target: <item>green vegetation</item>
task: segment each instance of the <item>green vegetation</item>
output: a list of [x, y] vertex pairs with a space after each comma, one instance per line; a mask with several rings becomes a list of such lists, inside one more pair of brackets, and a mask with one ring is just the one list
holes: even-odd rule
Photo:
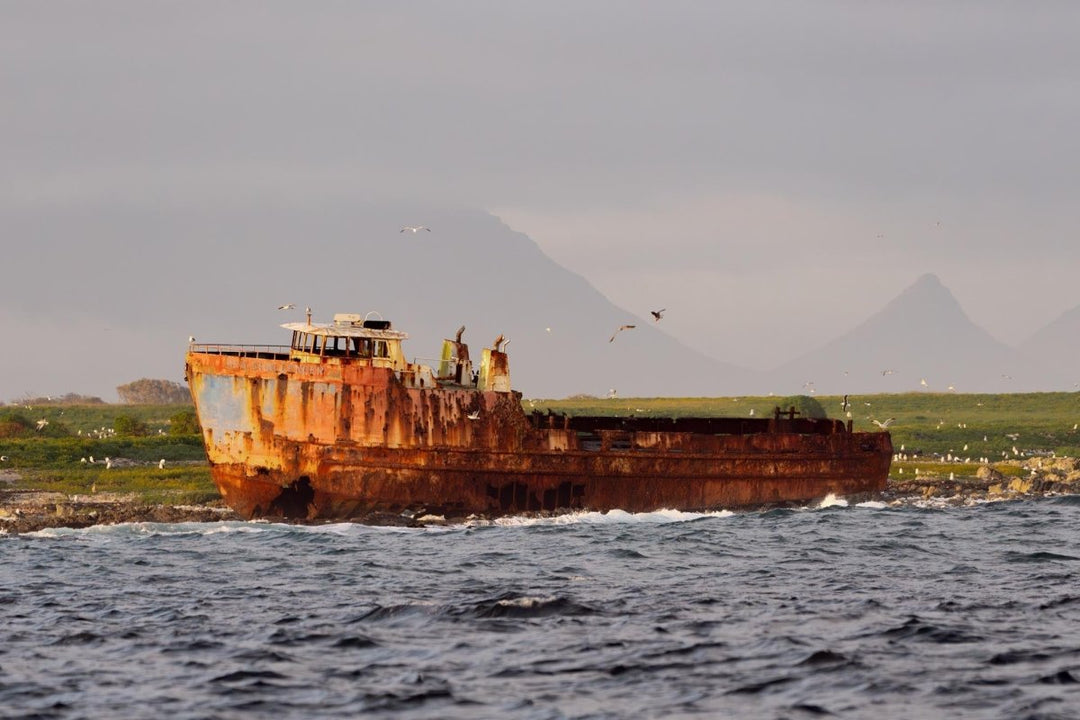
[[129, 404], [175, 404], [186, 403], [190, 401], [190, 393], [187, 387], [175, 382], [166, 380], [145, 378], [117, 387], [117, 392], [122, 403]]
[[137, 437], [148, 435], [148, 428], [145, 422], [126, 414], [122, 414], [115, 418], [113, 428], [116, 434], [122, 436]]
[[[21, 478], [12, 487], [41, 489], [74, 494], [97, 492], [132, 493], [149, 502], [195, 503], [219, 497], [210, 478], [198, 424], [190, 405], [54, 405], [0, 406], [0, 455], [8, 456], [0, 470], [15, 470]], [[912, 478], [917, 467], [922, 474], [971, 476], [982, 456], [994, 461], [1026, 455], [1050, 453], [1080, 458], [1080, 393], [1054, 393], [979, 395], [928, 393], [850, 396], [851, 422], [856, 430], [877, 431], [872, 421], [893, 418], [888, 428], [900, 460], [893, 463], [892, 477]], [[838, 396], [686, 398], [602, 398], [578, 396], [560, 400], [523, 400], [525, 411], [563, 412], [575, 415], [630, 415], [664, 417], [709, 416], [771, 417], [775, 406], [795, 406], [805, 416], [813, 416], [815, 403], [831, 417], [847, 419]], [[997, 469], [1007, 476], [1022, 474], [1019, 467], [999, 465]], [[106, 456], [117, 461], [111, 469], [103, 467]], [[166, 459], [165, 468], [158, 468], [159, 460]]]
[[194, 410], [183, 410], [171, 416], [169, 421], [170, 423], [168, 431], [170, 435], [201, 435], [201, 428]]
[[817, 419], [827, 418], [829, 416], [827, 411], [818, 400], [813, 397], [805, 395], [782, 397], [775, 405], [783, 410], [794, 408], [799, 417]]
[[[210, 477], [201, 435], [189, 431], [197, 427], [190, 406], [120, 406], [95, 404], [83, 406], [26, 406], [0, 408], [0, 454], [9, 458], [0, 465], [0, 470], [15, 470], [20, 478], [7, 487], [14, 489], [35, 489], [72, 494], [111, 493], [134, 494], [143, 502], [180, 504], [203, 503], [216, 500], [219, 495]], [[113, 467], [106, 469], [105, 458], [113, 459]], [[49, 422], [38, 431], [37, 426], [42, 418]], [[164, 469], [158, 466], [161, 459], [166, 460]]]
[[[132, 405], [98, 404], [75, 406], [59, 404], [41, 404], [25, 403], [0, 407], [0, 438], [18, 436], [33, 437], [100, 436], [115, 431], [116, 421], [119, 416], [126, 416], [146, 425], [148, 435], [168, 434], [171, 430], [173, 417], [186, 412], [193, 414], [191, 402], [182, 404]], [[23, 425], [28, 434], [22, 435], [5, 434], [6, 423], [12, 421]], [[35, 430], [37, 422], [43, 419], [49, 423], [40, 432]]]
[[[1080, 393], [1001, 394], [914, 393], [849, 396], [851, 419], [856, 430], [877, 431], [872, 419], [882, 422], [894, 418], [888, 427], [895, 448], [911, 456], [954, 455], [962, 459], [987, 457], [992, 461], [1014, 456], [1012, 449], [1028, 453], [1043, 452], [1080, 458], [1080, 431], [1073, 428], [1080, 420]], [[791, 405], [791, 399], [768, 396], [750, 396], [719, 398], [592, 398], [580, 397], [571, 400], [524, 400], [525, 411], [563, 412], [575, 415], [631, 415], [669, 417], [702, 416], [745, 416], [770, 417], [778, 404]], [[830, 417], [846, 419], [841, 396], [815, 396]]]

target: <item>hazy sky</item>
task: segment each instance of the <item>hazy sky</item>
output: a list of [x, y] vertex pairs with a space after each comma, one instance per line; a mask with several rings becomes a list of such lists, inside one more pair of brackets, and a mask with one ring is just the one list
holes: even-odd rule
[[[1080, 183], [1080, 2], [806, 0], [779, 2], [247, 2], [0, 2], [0, 238], [5, 256], [27, 251], [4, 227], [12, 218], [84, 207], [191, 207], [403, 198], [488, 209], [631, 312], [667, 306], [666, 331], [720, 359], [754, 366], [779, 364], [788, 348], [824, 343], [874, 312], [924, 272], [936, 272], [976, 322], [1011, 344], [1080, 303], [1078, 222]], [[63, 257], [49, 259], [62, 277]]]

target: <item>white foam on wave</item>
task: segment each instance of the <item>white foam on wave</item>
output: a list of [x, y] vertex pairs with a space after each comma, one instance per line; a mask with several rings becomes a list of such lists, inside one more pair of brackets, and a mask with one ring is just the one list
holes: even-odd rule
[[557, 596], [523, 596], [523, 597], [507, 599], [501, 599], [496, 602], [496, 606], [511, 607], [516, 607], [528, 609], [553, 603], [557, 600]]
[[818, 504], [811, 509], [824, 509], [834, 507], [848, 507], [848, 501], [842, 497], [838, 497], [833, 493], [829, 493]]
[[239, 521], [223, 521], [210, 523], [189, 522], [185, 523], [153, 523], [149, 522], [123, 523], [89, 526], [85, 528], [54, 527], [26, 533], [25, 537], [53, 539], [69, 538], [112, 537], [190, 536], [195, 535], [205, 536], [232, 533], [241, 533], [264, 532], [268, 529], [265, 524], [247, 523]]
[[705, 518], [725, 518], [734, 515], [731, 511], [724, 510], [707, 512], [687, 512], [671, 509], [663, 509], [651, 512], [633, 513], [616, 509], [605, 512], [589, 511], [581, 511], [549, 516], [515, 516], [501, 517], [488, 520], [471, 520], [466, 524], [475, 525], [490, 525], [504, 527], [548, 526], [590, 524], [594, 525], [627, 524], [664, 524], [693, 521]]
[[877, 509], [884, 509], [890, 506], [886, 503], [881, 501], [865, 501], [857, 504], [856, 507], [862, 508]]

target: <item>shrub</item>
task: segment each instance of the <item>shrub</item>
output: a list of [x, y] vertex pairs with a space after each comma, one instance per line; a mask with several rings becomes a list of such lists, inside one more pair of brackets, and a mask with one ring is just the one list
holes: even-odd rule
[[117, 392], [122, 403], [129, 404], [172, 404], [191, 403], [190, 393], [186, 387], [176, 382], [158, 379], [148, 379], [144, 378], [117, 387]]
[[783, 398], [777, 401], [777, 405], [783, 413], [793, 406], [798, 414], [797, 417], [816, 419], [822, 419], [827, 417], [827, 412], [818, 400], [812, 397], [805, 395], [798, 395]]
[[148, 434], [148, 429], [145, 423], [129, 415], [118, 415], [114, 421], [114, 429], [119, 436], [144, 436]]
[[201, 434], [201, 428], [194, 411], [186, 410], [177, 413], [170, 417], [168, 434], [173, 436], [180, 435], [192, 435]]

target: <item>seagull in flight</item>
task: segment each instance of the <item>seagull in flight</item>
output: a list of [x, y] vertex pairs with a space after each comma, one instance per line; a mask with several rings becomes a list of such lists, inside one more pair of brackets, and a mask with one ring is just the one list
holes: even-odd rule
[[48, 420], [44, 418], [36, 422], [36, 428], [39, 432], [41, 430], [49, 424]]
[[480, 415], [479, 409], [478, 409], [470, 413], [468, 413], [466, 417], [470, 420], [478, 420]]
[[409, 231], [414, 234], [422, 230], [429, 232], [431, 231], [429, 227], [423, 226], [403, 226], [399, 231], [399, 233]]
[[625, 324], [620, 326], [610, 338], [609, 343], [614, 341], [617, 335], [621, 332], [625, 330], [634, 329], [637, 325], [629, 324]]
[[654, 322], [658, 322], [662, 319], [663, 313], [667, 310], [665, 308], [658, 310], [651, 310], [650, 313], [654, 318]]
[[883, 421], [875, 420], [877, 419], [872, 420], [872, 423], [882, 429], [887, 429], [895, 419], [891, 417]]
[[881, 371], [881, 375], [884, 376], [894, 374], [895, 371], [891, 369], [885, 369]]
[[289, 303], [278, 306], [277, 310], [288, 310], [293, 309], [295, 308], [295, 304], [291, 303]]

